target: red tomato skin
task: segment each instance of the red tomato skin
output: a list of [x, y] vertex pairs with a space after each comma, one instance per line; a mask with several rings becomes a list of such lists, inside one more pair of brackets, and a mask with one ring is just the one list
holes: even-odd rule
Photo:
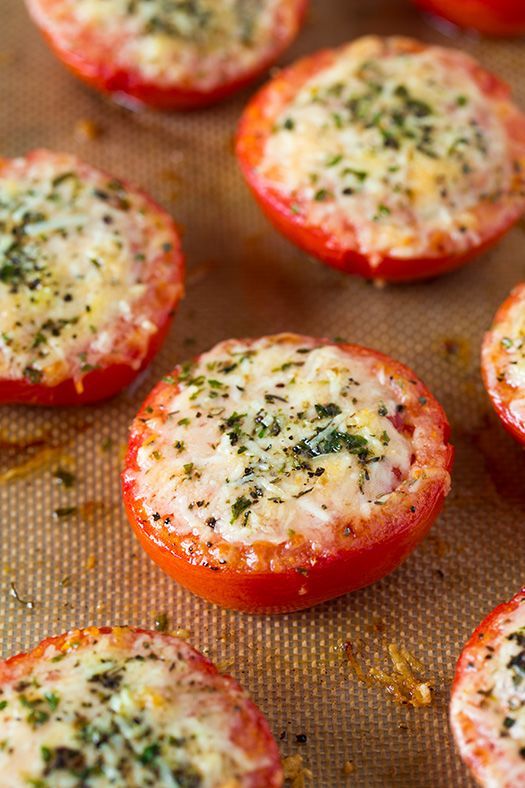
[[[312, 225], [293, 209], [294, 200], [267, 186], [256, 170], [262, 156], [264, 145], [273, 127], [273, 120], [265, 110], [281, 94], [290, 100], [299, 87], [333, 62], [338, 50], [323, 50], [299, 61], [281, 72], [278, 79], [262, 87], [245, 109], [238, 127], [236, 138], [236, 154], [240, 168], [250, 190], [264, 213], [277, 230], [305, 252], [324, 263], [345, 273], [396, 283], [420, 280], [441, 275], [459, 268], [496, 244], [520, 217], [510, 212], [496, 233], [485, 239], [476, 246], [456, 254], [403, 258], [385, 256], [374, 266], [368, 257], [356, 249], [340, 244], [337, 238], [323, 231], [321, 227]], [[510, 88], [496, 76], [476, 65], [472, 67], [472, 74], [482, 90], [503, 102], [509, 98]], [[525, 147], [525, 116], [515, 111], [508, 123], [509, 133]], [[411, 41], [412, 52], [425, 47]]]
[[[173, 277], [181, 284], [181, 291], [171, 310], [159, 315], [157, 321], [157, 330], [151, 337], [144, 357], [137, 368], [125, 363], [112, 364], [95, 369], [85, 374], [78, 385], [71, 377], [53, 386], [33, 383], [26, 379], [14, 379], [0, 378], [0, 405], [21, 404], [62, 407], [92, 404], [115, 396], [124, 388], [131, 384], [155, 357], [168, 333], [179, 301], [183, 294], [183, 285], [185, 273], [185, 260], [180, 243], [179, 233], [172, 219], [168, 217], [173, 230], [174, 247], [169, 255], [173, 265]], [[165, 210], [145, 192], [120, 179], [125, 188], [140, 194], [155, 212], [168, 216]], [[46, 151], [34, 150], [25, 156], [28, 161], [44, 156]], [[0, 158], [0, 174], [3, 165], [10, 160]]]
[[[447, 492], [441, 480], [434, 480], [417, 501], [417, 510], [413, 513], [408, 501], [368, 539], [364, 537], [353, 541], [352, 549], [340, 549], [328, 556], [317, 560], [307, 571], [307, 575], [297, 571], [295, 567], [263, 572], [251, 572], [226, 565], [217, 571], [189, 561], [177, 552], [177, 545], [169, 546], [155, 532], [140, 501], [134, 496], [134, 485], [126, 477], [126, 469], [136, 467], [138, 450], [141, 444], [140, 434], [131, 435], [122, 477], [123, 499], [125, 510], [136, 537], [150, 558], [179, 583], [197, 595], [222, 607], [255, 613], [282, 613], [308, 608], [372, 584], [397, 568], [425, 536], [442, 509]], [[422, 383], [417, 383], [417, 394], [427, 401], [439, 416], [434, 428], [446, 446], [445, 470], [451, 471], [454, 455], [453, 447], [448, 443], [450, 428], [445, 415], [438, 403]], [[378, 352], [352, 345], [339, 345], [339, 347], [364, 354], [373, 353], [376, 358], [386, 362], [404, 377], [414, 380], [415, 374], [403, 365]], [[161, 382], [151, 393], [144, 403], [136, 418], [146, 417], [160, 389], [169, 385]], [[271, 561], [271, 550], [261, 543], [260, 550], [267, 553]]]
[[[525, 423], [519, 420], [509, 407], [509, 399], [513, 390], [503, 382], [498, 381], [491, 364], [489, 354], [492, 342], [492, 329], [486, 333], [483, 342], [481, 368], [484, 385], [495, 411], [508, 433], [523, 446], [525, 446]], [[494, 326], [506, 319], [509, 312], [517, 301], [525, 301], [525, 283], [515, 287], [509, 296], [498, 309], [493, 322]]]
[[[522, 602], [525, 597], [525, 586], [509, 601], [495, 607], [474, 631], [462, 651], [457, 664], [450, 697], [454, 697], [455, 692], [466, 674], [472, 671], [472, 662], [478, 652], [499, 635], [498, 625], [499, 621], [515, 610]], [[461, 723], [450, 714], [450, 723], [458, 749], [463, 760], [479, 783], [482, 784], [488, 757], [494, 749], [494, 745], [489, 738], [482, 737], [470, 720], [462, 718]], [[473, 751], [467, 746], [469, 736], [476, 741], [476, 747]]]
[[445, 19], [463, 28], [472, 29], [489, 36], [504, 37], [513, 37], [522, 35], [525, 31], [525, 6], [521, 0], [414, 0], [415, 4], [422, 10]]
[[[384, 534], [380, 542], [351, 551], [341, 552], [317, 563], [309, 569], [307, 578], [292, 569], [287, 571], [250, 574], [222, 568], [220, 582], [217, 573], [201, 566], [192, 564], [170, 551], [165, 545], [157, 543], [147, 525], [147, 518], [128, 493], [124, 492], [125, 509], [136, 536], [146, 552], [161, 569], [195, 594], [221, 607], [254, 613], [282, 613], [305, 609], [370, 585], [395, 570], [424, 538], [443, 507], [444, 495], [442, 490], [436, 489], [420, 504], [419, 517], [410, 519], [408, 511], [395, 524], [393, 534]], [[449, 460], [452, 464], [453, 453], [451, 448]]]
[[[242, 693], [242, 706], [243, 714], [233, 732], [233, 739], [237, 745], [249, 753], [251, 747], [258, 751], [264, 751], [270, 760], [270, 765], [252, 774], [244, 788], [280, 788], [283, 784], [283, 774], [279, 750], [264, 715], [245, 693], [235, 679], [219, 672], [215, 665], [189, 644], [184, 641], [184, 648], [191, 656], [192, 664], [198, 671], [216, 679], [221, 690], [235, 694]], [[58, 636], [47, 637], [33, 649], [10, 657], [0, 662], [0, 687], [4, 684], [20, 678], [30, 672], [34, 664], [42, 658], [49, 647], [53, 647], [58, 650], [67, 649], [69, 644], [73, 641], [78, 644], [79, 649], [88, 644], [100, 634], [106, 635], [123, 630], [133, 638], [145, 635], [164, 639], [169, 642], [178, 640], [171, 635], [134, 627], [98, 627], [93, 626], [83, 629], [76, 629]]]
[[147, 353], [138, 369], [125, 364], [116, 364], [103, 368], [93, 370], [82, 377], [81, 385], [77, 388], [73, 379], [69, 378], [54, 386], [49, 386], [42, 384], [34, 384], [25, 379], [8, 380], [0, 378], [0, 405], [11, 404], [21, 404], [60, 407], [86, 405], [112, 398], [131, 383], [149, 364], [160, 348], [172, 322], [168, 317], [152, 338]]
[[[239, 77], [210, 90], [170, 86], [166, 87], [144, 79], [138, 70], [123, 70], [109, 63], [88, 61], [82, 54], [65, 48], [42, 23], [32, 9], [32, 0], [26, 0], [30, 14], [39, 27], [44, 38], [53, 52], [72, 74], [86, 84], [100, 92], [111, 96], [121, 103], [138, 108], [144, 106], [163, 111], [187, 111], [201, 109], [218, 103], [227, 99], [261, 77], [279, 58], [293, 41], [289, 40], [279, 42], [273, 53], [263, 60], [252, 69]], [[309, 0], [290, 0], [297, 7], [296, 16], [297, 20], [294, 38], [300, 30], [307, 12]]]
[[335, 243], [333, 238], [318, 227], [307, 226], [290, 209], [290, 203], [285, 204], [281, 196], [264, 190], [261, 181], [255, 172], [244, 169], [245, 176], [253, 195], [266, 216], [277, 230], [308, 254], [331, 267], [348, 274], [361, 276], [367, 279], [382, 280], [393, 283], [402, 283], [432, 278], [458, 269], [495, 245], [506, 233], [515, 220], [501, 230], [499, 234], [467, 252], [453, 256], [402, 259], [385, 256], [378, 265], [372, 265], [367, 257], [355, 250], [342, 248]]

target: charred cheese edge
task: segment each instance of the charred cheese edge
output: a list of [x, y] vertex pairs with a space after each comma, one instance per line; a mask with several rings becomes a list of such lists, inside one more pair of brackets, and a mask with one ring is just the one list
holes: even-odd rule
[[[231, 340], [220, 344], [167, 380], [169, 388], [163, 392], [161, 408], [154, 403], [142, 413], [143, 440], [136, 457], [136, 466], [127, 469], [124, 482], [132, 487], [134, 498], [140, 502], [153, 527], [182, 536], [189, 534], [212, 546], [223, 541], [248, 546], [260, 541], [277, 545], [299, 539], [308, 541], [315, 553], [330, 549], [339, 537], [333, 523], [351, 523], [356, 532], [369, 529], [376, 513], [410, 474], [413, 446], [411, 437], [395, 428], [393, 421], [411, 395], [402, 393], [407, 381], [401, 379], [397, 392], [387, 369], [372, 355], [353, 355], [336, 345], [314, 345], [311, 340], [295, 335], [276, 335], [249, 342]], [[425, 476], [442, 475], [446, 488], [448, 476], [436, 458], [436, 468], [428, 467]], [[414, 496], [425, 479], [412, 479]]]
[[72, 788], [81, 784], [101, 788], [105, 786], [184, 788], [239, 788], [251, 784], [249, 775], [271, 767], [275, 753], [266, 753], [260, 742], [254, 742], [254, 752], [247, 752], [235, 743], [236, 728], [245, 718], [247, 698], [231, 681], [202, 665], [200, 657], [184, 641], [154, 633], [138, 634], [120, 627], [106, 635], [93, 628], [72, 634], [63, 646], [50, 645], [27, 672], [0, 687], [0, 767], [4, 788]]
[[511, 394], [509, 408], [513, 415], [525, 426], [525, 285], [521, 285], [516, 302], [512, 304], [503, 320], [498, 321], [494, 324], [490, 333], [490, 338], [483, 350], [484, 362], [492, 368], [490, 373], [498, 384], [509, 387]]
[[462, 252], [478, 244], [486, 230], [487, 215], [482, 220], [475, 210], [481, 205], [492, 206], [492, 217], [510, 210], [518, 215], [525, 202], [522, 176], [523, 152], [519, 161], [510, 144], [504, 122], [505, 114], [481, 90], [473, 76], [474, 62], [462, 53], [430, 46], [415, 52], [399, 51], [395, 40], [366, 37], [336, 51], [333, 62], [308, 79], [285, 105], [276, 112], [272, 133], [266, 139], [257, 171], [265, 185], [273, 188], [292, 202], [292, 212], [337, 238], [340, 244], [357, 249], [377, 265], [385, 257], [412, 258]]
[[276, 50], [276, 41], [291, 39], [297, 28], [297, 9], [295, 4], [276, 0], [191, 0], [185, 3], [174, 0], [56, 0], [52, 3], [33, 0], [32, 7], [37, 20], [68, 50], [82, 52], [85, 58], [96, 57], [101, 60], [107, 55], [108, 60], [121, 68], [138, 72], [144, 80], [167, 87], [172, 86], [210, 90], [253, 70]]
[[162, 298], [147, 285], [153, 267], [179, 245], [171, 221], [139, 193], [129, 189], [120, 181], [83, 164], [73, 156], [41, 152], [26, 159], [13, 159], [0, 170], [0, 379], [25, 379], [32, 383], [54, 385], [68, 378], [77, 379], [111, 360], [139, 367], [157, 330], [157, 320], [167, 313], [166, 301], [174, 305], [180, 295], [181, 286], [173, 272], [167, 273]]
[[468, 759], [475, 758], [477, 763], [475, 771], [482, 785], [488, 788], [511, 788], [525, 783], [525, 595], [522, 591], [514, 608], [514, 601], [504, 608], [496, 619], [487, 621], [488, 632], [483, 632], [483, 623], [474, 644], [468, 646], [462, 656], [463, 673], [453, 692], [451, 703], [451, 720], [462, 755]]

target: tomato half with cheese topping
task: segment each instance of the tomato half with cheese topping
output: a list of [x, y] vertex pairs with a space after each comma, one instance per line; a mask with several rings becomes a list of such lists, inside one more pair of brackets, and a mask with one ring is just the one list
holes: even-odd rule
[[56, 54], [75, 75], [94, 87], [128, 102], [148, 105], [161, 109], [190, 109], [219, 101], [246, 85], [267, 69], [291, 43], [299, 31], [306, 10], [307, 0], [196, 0], [187, 3], [175, 0], [26, 0], [31, 15]]
[[129, 628], [89, 627], [46, 639], [32, 651], [0, 662], [0, 766], [3, 785], [15, 788], [31, 785], [43, 788], [74, 786], [161, 786], [165, 788], [275, 788], [283, 785], [279, 751], [263, 716], [233, 679], [219, 674], [215, 666], [185, 642], [170, 635]]
[[449, 489], [452, 457], [447, 420], [438, 403], [409, 369], [375, 351], [292, 334], [283, 334], [252, 340], [226, 340], [190, 363], [178, 367], [151, 392], [132, 425], [123, 479], [124, 501], [131, 524], [147, 553], [182, 585], [213, 602], [236, 609], [274, 612], [304, 608], [370, 584], [394, 569], [422, 539], [436, 517]]
[[463, 52], [426, 45], [410, 39], [366, 37], [338, 49], [322, 51], [300, 61], [280, 73], [249, 103], [238, 129], [237, 154], [245, 179], [268, 217], [291, 241], [322, 261], [346, 272], [386, 280], [412, 280], [436, 275], [459, 266], [497, 240], [519, 218], [525, 207], [525, 117], [510, 101], [508, 88]]
[[459, 659], [452, 691], [450, 710], [451, 725], [460, 754], [473, 773], [480, 785], [492, 788], [516, 788], [525, 784], [525, 588], [510, 601], [495, 608], [479, 626], [465, 646]]
[[416, 4], [423, 10], [443, 18], [461, 27], [478, 31], [484, 34], [492, 36], [518, 36], [525, 33], [525, 7], [522, 0], [459, 0], [415, 0]]
[[507, 430], [525, 446], [525, 282], [516, 286], [496, 314], [491, 329], [485, 336], [482, 351], [482, 371], [484, 383], [496, 411]]
[[24, 402], [45, 405], [65, 405], [86, 403], [112, 396], [132, 381], [157, 351], [169, 327], [171, 317], [183, 291], [183, 264], [178, 234], [171, 217], [139, 190], [68, 155], [39, 150], [17, 159], [0, 159], [0, 403]]

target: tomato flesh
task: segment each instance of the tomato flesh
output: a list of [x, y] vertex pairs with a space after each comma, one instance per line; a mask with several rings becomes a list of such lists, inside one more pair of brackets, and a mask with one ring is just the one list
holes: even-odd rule
[[[125, 68], [112, 60], [101, 41], [98, 52], [92, 33], [79, 30], [76, 47], [68, 46], [54, 30], [50, 20], [54, 12], [55, 0], [26, 0], [30, 13], [53, 52], [74, 76], [102, 93], [112, 95], [117, 101], [132, 106], [147, 106], [159, 110], [172, 110], [181, 111], [199, 109], [225, 100], [257, 79], [275, 62], [291, 43], [301, 28], [308, 6], [308, 0], [290, 0], [291, 8], [287, 10], [292, 20], [289, 27], [281, 23], [275, 33], [275, 41], [271, 52], [261, 57], [256, 65], [210, 88], [204, 88], [189, 81], [179, 84], [165, 84], [145, 76], [138, 67]], [[89, 45], [89, 55], [82, 51], [83, 37]], [[79, 24], [72, 19], [72, 26]]]
[[[325, 527], [343, 533], [329, 550], [318, 556], [307, 539], [291, 552], [283, 545], [262, 540], [249, 545], [225, 543], [228, 561], [219, 561], [216, 546], [196, 538], [195, 546], [188, 550], [191, 534], [177, 533], [171, 525], [171, 513], [163, 526], [167, 512], [151, 517], [151, 502], [146, 505], [147, 491], [138, 489], [136, 474], [139, 469], [138, 452], [144, 446], [150, 446], [148, 418], [166, 419], [165, 410], [171, 394], [170, 386], [176, 386], [180, 368], [174, 369], [169, 382], [160, 382], [142, 406], [132, 427], [122, 479], [124, 503], [129, 520], [137, 538], [150, 557], [169, 575], [196, 594], [223, 607], [256, 612], [281, 612], [305, 608], [373, 583], [396, 568], [424, 537], [441, 510], [448, 488], [448, 475], [453, 459], [453, 450], [448, 442], [449, 427], [442, 409], [421, 382], [406, 368], [379, 353], [354, 346], [340, 345], [342, 351], [372, 359], [383, 369], [384, 364], [392, 379], [410, 380], [410, 404], [402, 408], [406, 425], [405, 434], [409, 437], [415, 423], [418, 427], [410, 478], [400, 482], [399, 490], [410, 490], [411, 478], [420, 479], [418, 492], [413, 495], [397, 493], [387, 506], [377, 506], [365, 529], [357, 535], [352, 529], [352, 522], [329, 522]], [[315, 347], [321, 345], [321, 341], [302, 337], [301, 343]], [[425, 471], [435, 460], [438, 464], [435, 473]], [[255, 563], [249, 556], [257, 556]]]
[[[58, 698], [62, 706], [55, 717], [53, 707], [43, 721], [50, 744], [56, 740], [57, 729], [74, 741], [80, 738], [78, 730], [91, 725], [96, 711], [89, 710], [81, 721], [74, 711], [73, 694], [77, 681], [84, 693], [97, 676], [106, 677], [106, 672], [97, 671], [97, 666], [112, 661], [112, 682], [108, 679], [95, 702], [100, 704], [101, 717], [95, 717], [104, 726], [106, 706], [118, 717], [121, 708], [111, 707], [111, 692], [119, 692], [119, 673], [130, 663], [140, 661], [142, 668], [133, 675], [147, 677], [151, 663], [144, 655], [167, 662], [163, 680], [173, 684], [173, 689], [160, 683], [155, 689], [166, 689], [166, 696], [155, 695], [152, 687], [153, 706], [165, 705], [162, 715], [152, 715], [150, 728], [143, 727], [140, 742], [157, 735], [160, 741], [166, 741], [165, 730], [155, 731], [155, 725], [162, 725], [163, 715], [175, 725], [190, 726], [194, 718], [196, 725], [225, 726], [217, 734], [217, 741], [200, 738], [202, 761], [198, 762], [211, 786], [219, 783], [207, 773], [206, 758], [210, 756], [212, 772], [233, 771], [236, 775], [235, 784], [242, 788], [281, 788], [283, 781], [281, 761], [277, 745], [263, 715], [233, 678], [220, 674], [215, 666], [186, 642], [169, 634], [128, 627], [92, 627], [76, 629], [59, 636], [47, 638], [31, 651], [17, 655], [0, 662], [0, 690], [4, 694], [13, 688], [18, 694], [33, 680], [38, 688], [35, 672], [57, 688], [49, 696]], [[13, 777], [25, 767], [42, 769], [38, 743], [32, 750], [14, 737], [9, 754], [3, 762]], [[109, 728], [104, 744], [104, 753], [97, 759], [100, 752], [90, 739], [85, 746], [85, 764], [90, 759], [111, 766], [112, 779], [125, 779], [127, 763], [111, 762], [113, 729]], [[149, 687], [146, 683], [141, 695], [133, 696], [133, 687], [126, 701], [142, 712], [147, 708]], [[118, 752], [129, 750], [134, 758], [133, 747], [137, 741], [126, 729], [124, 749], [119, 738], [115, 743]], [[179, 688], [186, 701], [180, 707], [167, 705], [167, 699], [176, 695]], [[241, 755], [229, 764], [230, 750], [235, 746]], [[66, 665], [64, 676], [70, 680], [68, 689], [60, 679], [60, 670]], [[66, 768], [56, 763], [53, 776]], [[165, 757], [170, 757], [171, 742], [165, 746]], [[25, 725], [25, 717], [19, 715], [15, 722]], [[27, 754], [27, 763], [21, 759], [20, 752]], [[86, 678], [85, 670], [93, 671], [91, 678]], [[66, 662], [73, 654], [73, 667]], [[194, 758], [190, 750], [189, 767]], [[210, 707], [203, 708], [209, 697]], [[8, 725], [11, 712], [7, 708]], [[86, 703], [85, 708], [95, 705]]]
[[[256, 94], [245, 110], [238, 128], [236, 150], [239, 165], [249, 188], [265, 215], [279, 231], [298, 247], [319, 260], [343, 272], [386, 281], [402, 282], [433, 277], [460, 267], [494, 245], [518, 219], [523, 210], [521, 191], [511, 186], [512, 197], [498, 205], [482, 200], [471, 209], [479, 216], [479, 233], [466, 245], [462, 245], [449, 234], [443, 249], [429, 245], [413, 253], [399, 256], [386, 249], [377, 254], [362, 251], [357, 240], [359, 221], [350, 210], [344, 215], [345, 229], [340, 232], [328, 231], [323, 223], [310, 218], [311, 209], [317, 199], [303, 196], [301, 190], [289, 193], [260, 170], [267, 146], [275, 132], [277, 117], [281, 118], [308, 81], [333, 67], [343, 49], [322, 51], [302, 59], [282, 72]], [[525, 158], [525, 116], [510, 102], [508, 86], [466, 56], [460, 69], [477, 87], [501, 119], [518, 171]], [[381, 39], [385, 52], [423, 54], [427, 46], [411, 39]], [[457, 52], [440, 49], [440, 58], [455, 57], [458, 66]], [[343, 214], [343, 208], [334, 202], [336, 214]]]
[[[509, 384], [505, 378], [505, 368], [509, 369], [511, 360], [506, 358], [507, 354], [507, 345], [511, 338], [500, 336], [503, 326], [507, 324], [510, 315], [523, 315], [525, 320], [525, 284], [520, 284], [515, 287], [509, 296], [500, 307], [496, 314], [490, 331], [486, 333], [483, 344], [481, 369], [484, 384], [493, 406], [505, 429], [520, 443], [525, 446], [525, 387], [517, 388]], [[515, 406], [518, 401], [523, 401], [523, 406], [520, 412]]]
[[[56, 367], [55, 356], [38, 355], [39, 341], [48, 348], [46, 335], [40, 330], [34, 342], [30, 333], [27, 347], [21, 343], [21, 355], [11, 351], [13, 337], [6, 339], [5, 362], [0, 348], [0, 358], [6, 371], [0, 374], [0, 404], [20, 403], [49, 406], [82, 405], [110, 398], [131, 383], [150, 362], [159, 349], [168, 332], [174, 312], [183, 292], [184, 262], [177, 229], [171, 217], [148, 196], [133, 187], [68, 155], [37, 149], [20, 159], [0, 160], [0, 178], [20, 183], [20, 199], [24, 199], [26, 184], [34, 181], [33, 191], [45, 194], [49, 184], [73, 177], [93, 188], [82, 191], [86, 196], [85, 216], [102, 238], [111, 238], [117, 232], [116, 213], [109, 215], [109, 195], [101, 187], [108, 183], [117, 184], [123, 195], [122, 222], [123, 242], [132, 237], [120, 261], [120, 276], [108, 283], [104, 279], [102, 287], [112, 287], [113, 302], [116, 285], [120, 283], [120, 298], [126, 299], [131, 292], [124, 323], [118, 309], [107, 315], [108, 307], [102, 308], [100, 322], [86, 326], [79, 332], [77, 316], [73, 321], [63, 314], [64, 304], [75, 304], [76, 314], [93, 315], [90, 300], [92, 293], [88, 287], [81, 288], [75, 297], [60, 290], [70, 272], [61, 270], [58, 256], [55, 266], [48, 264], [47, 276], [55, 276], [55, 289], [50, 311], [38, 310], [16, 323], [9, 310], [4, 313], [6, 329], [29, 325], [34, 335], [37, 325], [59, 325], [52, 338], [60, 345], [61, 326], [76, 324], [74, 342], [68, 337], [62, 341], [59, 358], [62, 364], [60, 372], [46, 377], [46, 369]], [[15, 285], [2, 281], [6, 299], [13, 299], [13, 309], [31, 311], [32, 293], [39, 295], [40, 278], [27, 282], [20, 267], [20, 283]], [[55, 240], [52, 232], [42, 237], [40, 256], [37, 240], [35, 263], [42, 270], [46, 256], [46, 242]], [[79, 248], [71, 245], [71, 257], [85, 272], [93, 263], [83, 251], [75, 257]], [[67, 219], [63, 205], [47, 200], [52, 207], [46, 221]], [[30, 360], [43, 358], [36, 375], [31, 376], [23, 369], [28, 351]], [[144, 217], [139, 232], [128, 220], [134, 204]], [[6, 255], [3, 270], [18, 272]], [[111, 341], [97, 348], [100, 335], [111, 336]], [[58, 235], [67, 246], [75, 243], [74, 236], [63, 236]], [[79, 359], [86, 361], [88, 351], [93, 353], [93, 363], [80, 365]], [[106, 212], [102, 217], [95, 199], [101, 201]], [[135, 284], [142, 291], [140, 296], [132, 295]], [[104, 246], [110, 262], [112, 246]], [[97, 263], [97, 270], [103, 270], [104, 260]], [[96, 285], [91, 291], [102, 296]]]

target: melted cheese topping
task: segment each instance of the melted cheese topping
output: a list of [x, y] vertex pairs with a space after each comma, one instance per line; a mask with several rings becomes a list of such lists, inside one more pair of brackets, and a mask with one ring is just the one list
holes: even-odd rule
[[493, 345], [499, 345], [498, 362], [498, 379], [503, 380], [510, 386], [517, 389], [517, 394], [521, 393], [525, 399], [525, 287], [519, 298], [508, 312], [506, 319], [496, 324], [493, 330]]
[[469, 70], [471, 62], [463, 55], [431, 46], [418, 53], [390, 53], [380, 39], [366, 37], [338, 51], [335, 62], [310, 78], [275, 119], [274, 130], [266, 142], [259, 170], [266, 183], [294, 201], [291, 209], [350, 248], [356, 248], [377, 264], [385, 256], [409, 258], [427, 253], [438, 255], [450, 250], [461, 252], [478, 243], [483, 228], [474, 210], [480, 205], [512, 198], [524, 203], [514, 170], [506, 131], [493, 103], [484, 96]]
[[517, 291], [513, 292], [512, 296], [515, 300], [507, 311], [504, 318], [496, 321], [488, 335], [482, 351], [484, 365], [491, 380], [492, 385], [497, 386], [508, 405], [509, 411], [517, 422], [525, 426], [525, 286], [518, 286]]
[[41, 12], [44, 24], [68, 49], [82, 51], [87, 58], [95, 54], [89, 50], [93, 41], [93, 51], [97, 46], [99, 59], [109, 55], [109, 61], [122, 68], [138, 71], [144, 79], [166, 86], [172, 85], [192, 87], [209, 90], [255, 68], [261, 61], [272, 55], [278, 40], [291, 38], [297, 27], [297, 12], [292, 5], [280, 0], [174, 0], [54, 0], [50, 10], [45, 3]]
[[74, 157], [46, 153], [27, 160], [15, 160], [0, 173], [0, 377], [12, 379], [25, 378], [34, 383], [55, 384], [68, 377], [79, 378], [108, 358], [140, 366], [151, 337], [157, 330], [152, 294], [148, 292], [148, 267], [161, 256], [165, 257], [176, 241], [170, 220], [150, 205], [142, 195], [128, 191], [122, 183], [80, 163]]
[[90, 644], [76, 648], [74, 636], [71, 647], [65, 651], [49, 646], [43, 657], [34, 664], [30, 674], [17, 681], [2, 685], [0, 693], [0, 766], [3, 787], [73, 788], [80, 786], [134, 788], [161, 786], [168, 788], [241, 788], [250, 772], [269, 766], [265, 753], [248, 754], [233, 742], [232, 735], [241, 718], [244, 695], [194, 663], [195, 656], [184, 642], [151, 633], [129, 638], [124, 630], [115, 630], [113, 635], [96, 634]]
[[186, 367], [167, 395], [163, 412], [147, 418], [148, 437], [138, 452], [138, 471], [127, 471], [136, 482], [134, 495], [142, 500], [153, 525], [182, 535], [192, 533], [204, 541], [219, 538], [231, 543], [252, 544], [260, 540], [277, 544], [299, 535], [309, 540], [315, 548], [330, 546], [336, 535], [327, 523], [358, 521], [370, 519], [409, 473], [411, 462], [411, 441], [391, 423], [399, 404], [385, 370], [371, 357], [353, 356], [335, 346], [305, 346], [303, 337], [282, 335], [260, 339], [250, 344], [233, 341], [222, 343], [199, 358], [198, 363]]
[[487, 747], [486, 760], [482, 771], [483, 785], [493, 788], [507, 788], [525, 784], [525, 601], [523, 598], [515, 609], [502, 615], [496, 625], [497, 641], [489, 631], [485, 646], [482, 637], [475, 645], [471, 663], [454, 693], [451, 707], [452, 719], [466, 731], [465, 720], [474, 726], [474, 732], [466, 734], [467, 749], [479, 752], [480, 746]]

